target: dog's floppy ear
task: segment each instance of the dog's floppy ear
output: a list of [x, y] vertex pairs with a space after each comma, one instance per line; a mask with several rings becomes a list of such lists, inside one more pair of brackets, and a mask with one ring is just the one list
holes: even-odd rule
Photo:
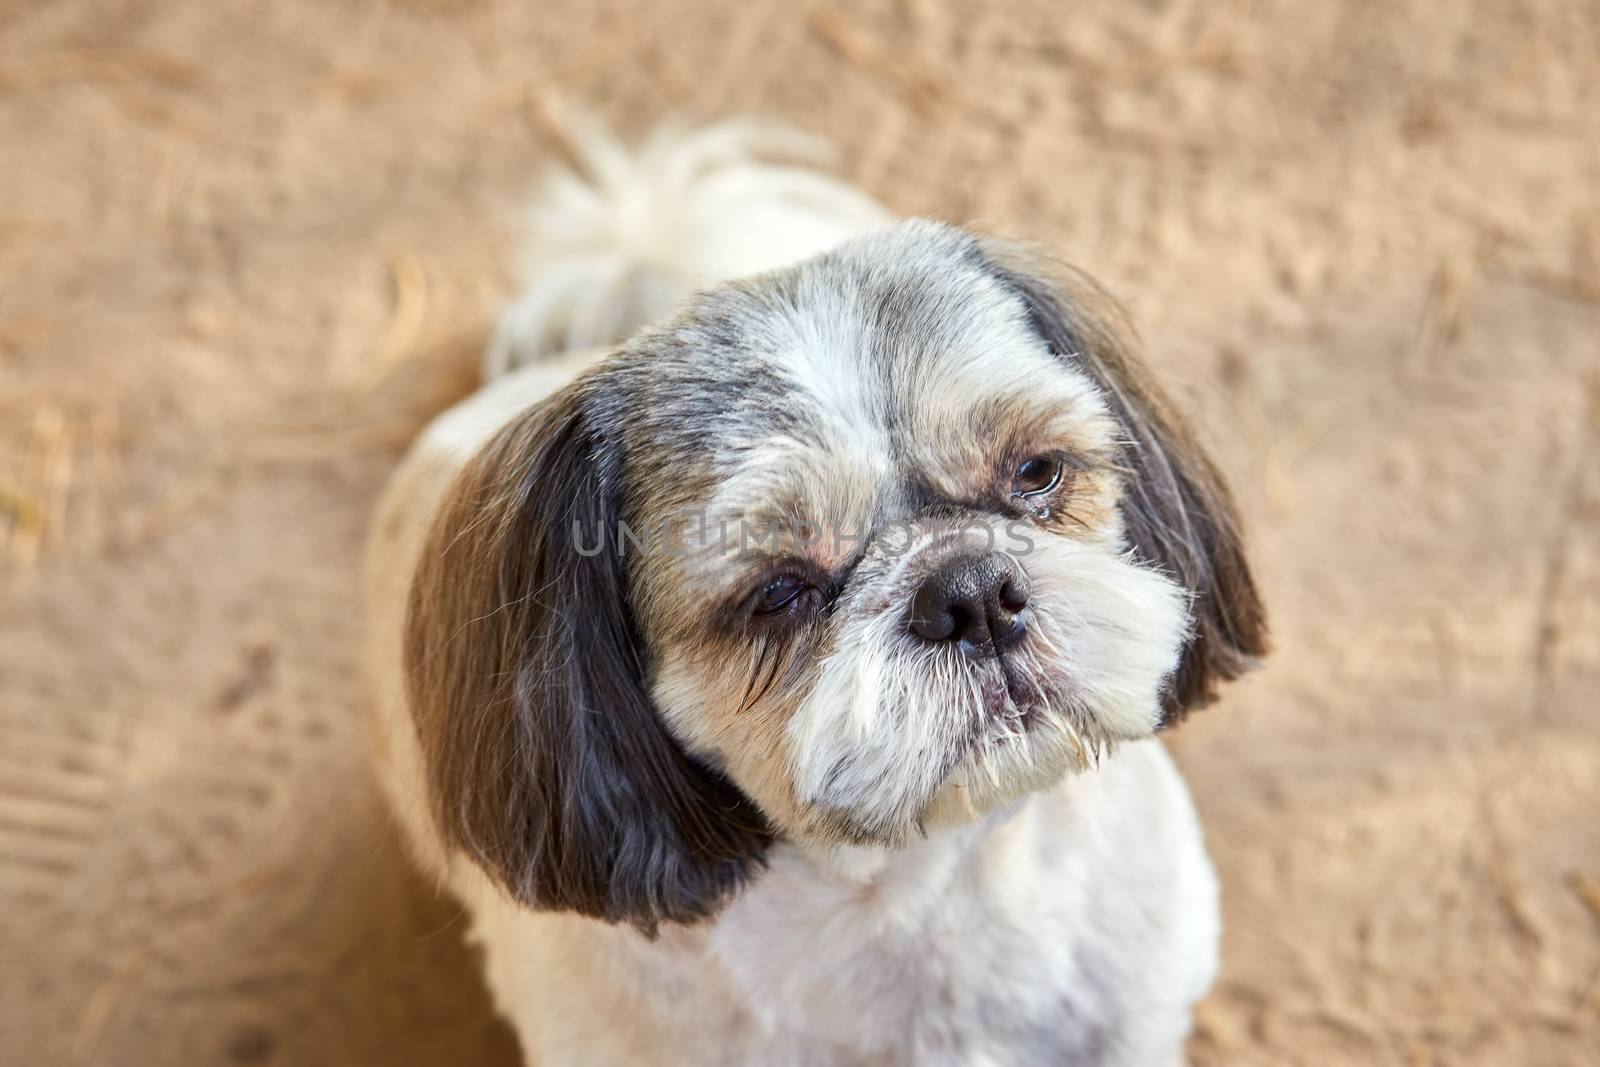
[[1033, 326], [1056, 353], [1089, 375], [1100, 388], [1127, 436], [1120, 463], [1128, 472], [1121, 508], [1127, 538], [1137, 557], [1158, 567], [1190, 592], [1194, 628], [1164, 695], [1163, 726], [1216, 699], [1218, 685], [1249, 670], [1268, 649], [1266, 615], [1244, 552], [1235, 505], [1223, 479], [1186, 424], [1107, 316], [1093, 310], [1112, 306], [1092, 282], [1020, 246], [984, 239], [979, 246], [992, 271], [1021, 297]]
[[670, 738], [645, 688], [640, 641], [627, 603], [627, 584], [616, 536], [624, 471], [621, 453], [584, 415], [585, 393], [579, 384], [516, 419], [483, 447], [453, 482], [419, 558], [408, 607], [405, 644], [408, 696], [419, 738], [434, 818], [446, 844], [470, 855], [515, 898], [535, 908], [572, 911], [654, 932], [660, 922], [691, 922], [713, 913], [763, 858], [770, 834], [758, 812], [722, 777], [695, 762]]

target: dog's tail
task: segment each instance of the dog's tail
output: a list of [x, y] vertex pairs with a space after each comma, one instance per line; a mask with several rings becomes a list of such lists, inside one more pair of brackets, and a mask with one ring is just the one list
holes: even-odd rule
[[663, 125], [633, 150], [625, 147], [606, 129], [579, 116], [561, 122], [578, 171], [561, 168], [548, 176], [531, 205], [521, 266], [522, 291], [502, 317], [485, 355], [485, 377], [492, 378], [555, 353], [614, 344], [669, 312], [692, 291], [715, 282], [785, 266], [891, 221], [887, 212], [867, 195], [816, 168], [827, 155], [826, 144], [797, 131], [769, 123], [729, 121], [694, 129]]

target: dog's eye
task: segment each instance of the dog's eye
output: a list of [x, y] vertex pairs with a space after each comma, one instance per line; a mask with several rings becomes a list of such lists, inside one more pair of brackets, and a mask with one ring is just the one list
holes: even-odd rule
[[1013, 475], [1011, 492], [1014, 496], [1029, 497], [1040, 495], [1055, 489], [1060, 482], [1062, 471], [1061, 462], [1049, 457], [1034, 457], [1021, 464]]
[[803, 578], [792, 574], [785, 574], [771, 579], [762, 590], [756, 602], [755, 610], [757, 614], [773, 614], [782, 610], [795, 601], [809, 586]]

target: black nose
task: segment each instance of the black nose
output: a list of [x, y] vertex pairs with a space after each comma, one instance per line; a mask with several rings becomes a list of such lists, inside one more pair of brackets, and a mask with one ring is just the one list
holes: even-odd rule
[[932, 642], [956, 641], [968, 655], [990, 655], [1017, 641], [1025, 631], [1025, 616], [1030, 590], [1026, 576], [1012, 558], [998, 551], [960, 557], [945, 562], [921, 584], [912, 600], [909, 625], [914, 633]]

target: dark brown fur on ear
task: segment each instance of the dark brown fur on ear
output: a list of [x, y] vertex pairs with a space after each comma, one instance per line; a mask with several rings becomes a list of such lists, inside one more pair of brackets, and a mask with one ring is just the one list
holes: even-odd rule
[[405, 648], [408, 694], [426, 767], [433, 816], [447, 845], [467, 853], [517, 899], [536, 908], [574, 911], [611, 922], [629, 922], [652, 934], [660, 922], [691, 922], [713, 913], [762, 860], [771, 835], [759, 814], [728, 781], [692, 760], [669, 735], [643, 685], [640, 642], [628, 607], [626, 574], [615, 550], [623, 465], [617, 447], [592, 428], [583, 413], [585, 393], [576, 385], [520, 417], [489, 442], [454, 481], [421, 553], [408, 606]]
[[1214, 701], [1219, 684], [1250, 670], [1268, 649], [1266, 615], [1244, 552], [1235, 505], [1223, 479], [1188, 427], [1118, 331], [1090, 309], [1113, 306], [1093, 282], [1022, 248], [986, 240], [981, 250], [998, 277], [1021, 295], [1034, 327], [1055, 352], [1089, 374], [1101, 388], [1128, 437], [1120, 463], [1129, 471], [1121, 505], [1128, 541], [1138, 557], [1159, 567], [1190, 592], [1194, 629], [1164, 697], [1163, 726], [1182, 719], [1187, 712]]

